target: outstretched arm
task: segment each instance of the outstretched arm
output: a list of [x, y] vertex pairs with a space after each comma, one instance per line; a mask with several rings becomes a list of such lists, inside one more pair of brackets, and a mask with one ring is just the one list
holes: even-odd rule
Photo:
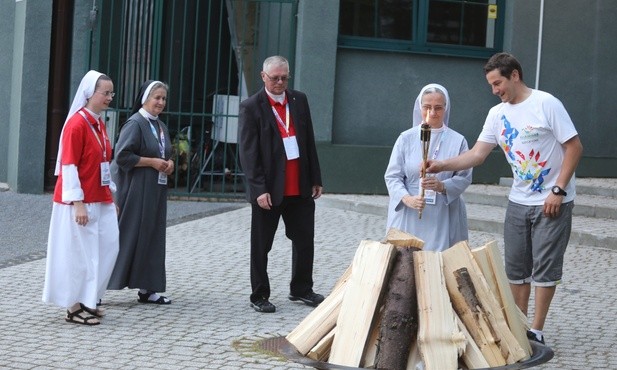
[[468, 169], [482, 164], [495, 145], [485, 142], [477, 141], [475, 145], [468, 151], [456, 157], [441, 161], [431, 160], [427, 161], [427, 166], [426, 171], [429, 173], [436, 173], [444, 171], [458, 171]]

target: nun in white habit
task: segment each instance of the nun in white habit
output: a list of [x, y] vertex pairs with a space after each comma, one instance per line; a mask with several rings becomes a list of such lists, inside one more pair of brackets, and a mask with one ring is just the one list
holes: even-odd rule
[[119, 235], [116, 208], [113, 202], [112, 190], [115, 186], [111, 180], [109, 165], [112, 153], [111, 144], [101, 117], [102, 111], [108, 108], [114, 96], [112, 80], [107, 76], [95, 71], [89, 71], [83, 78], [79, 86], [62, 130], [55, 173], [58, 177], [53, 197], [53, 205], [49, 231], [45, 280], [42, 300], [67, 309], [65, 318], [66, 322], [88, 325], [98, 325], [105, 312], [96, 305], [103, 297], [117, 257], [119, 246]]
[[[468, 150], [468, 144], [463, 136], [449, 127], [449, 118], [451, 106], [447, 90], [443, 86], [436, 84], [429, 84], [422, 89], [415, 102], [413, 114], [413, 127], [401, 133], [393, 148], [388, 166], [384, 176], [389, 195], [387, 230], [392, 227], [403, 230], [425, 241], [424, 250], [435, 251], [443, 251], [457, 242], [468, 239], [468, 230], [466, 209], [462, 194], [472, 181], [472, 170], [456, 171], [446, 171], [436, 174], [431, 174], [423, 179], [420, 174], [423, 157], [422, 143], [420, 137], [420, 126], [424, 121], [430, 126], [431, 132], [428, 159], [442, 160], [456, 156]], [[421, 184], [425, 190], [425, 197], [421, 198]], [[418, 216], [422, 209], [422, 218]]]

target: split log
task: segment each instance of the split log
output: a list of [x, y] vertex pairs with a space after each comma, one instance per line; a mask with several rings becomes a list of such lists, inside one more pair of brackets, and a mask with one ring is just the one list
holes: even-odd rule
[[354, 257], [351, 275], [347, 285], [336, 325], [337, 331], [332, 344], [329, 362], [334, 364], [358, 367], [362, 359], [369, 332], [381, 297], [381, 293], [395, 253], [395, 247], [390, 244], [384, 244], [379, 242], [364, 240], [360, 245]]
[[418, 324], [418, 306], [414, 273], [414, 262], [413, 252], [421, 250], [413, 247], [396, 247], [396, 252], [385, 298], [384, 311], [380, 327], [380, 338], [378, 342], [376, 361], [376, 368], [381, 369], [402, 370], [406, 369], [407, 359], [412, 341], [417, 336]]
[[383, 304], [373, 318], [373, 324], [370, 331], [369, 338], [367, 342], [363, 359], [360, 364], [363, 368], [368, 368], [370, 369], [375, 368], [376, 359], [377, 355], [377, 351], [379, 343], [380, 330], [383, 313]]
[[444, 273], [446, 280], [446, 285], [455, 310], [465, 325], [491, 367], [515, 363], [527, 356], [512, 334], [504, 318], [500, 307], [495, 297], [489, 288], [480, 269], [474, 259], [466, 242], [459, 242], [442, 253], [444, 261]]
[[[419, 349], [424, 363], [424, 369], [431, 370], [445, 370], [458, 368], [458, 359], [465, 347], [465, 336], [459, 331], [456, 321], [456, 317], [448, 293], [443, 272], [442, 253], [434, 252], [416, 252], [413, 257], [420, 327], [418, 334]], [[405, 354], [405, 361], [409, 357]]]
[[331, 345], [333, 341], [336, 331], [336, 327], [335, 327], [327, 334], [308, 352], [307, 357], [317, 361], [327, 361], [328, 357], [329, 357]]
[[396, 228], [391, 228], [387, 231], [385, 242], [392, 244], [398, 247], [408, 247], [423, 248], [425, 242], [415, 236], [408, 233], [400, 230]]
[[512, 292], [506, 275], [503, 261], [496, 241], [492, 241], [481, 247], [472, 249], [472, 253], [482, 272], [491, 290], [495, 295], [500, 306], [503, 314], [511, 331], [526, 355], [524, 359], [528, 359], [532, 355], [532, 350], [526, 335], [527, 329], [527, 319], [520, 309], [516, 306]]
[[464, 363], [468, 369], [488, 368], [489, 364], [484, 357], [480, 349], [463, 323], [455, 312], [456, 317], [456, 321], [459, 328], [464, 335], [466, 339], [466, 343], [465, 348], [461, 357]]
[[326, 297], [322, 303], [318, 306], [291, 332], [285, 338], [304, 356], [327, 334], [335, 327], [338, 318], [346, 288], [350, 274], [344, 274], [336, 285], [334, 290]]

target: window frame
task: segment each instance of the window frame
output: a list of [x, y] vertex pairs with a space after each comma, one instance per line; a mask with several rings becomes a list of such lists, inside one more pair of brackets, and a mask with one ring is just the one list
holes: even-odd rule
[[398, 52], [450, 56], [461, 56], [477, 58], [487, 58], [498, 52], [503, 51], [505, 21], [505, 11], [506, 4], [505, 0], [496, 0], [497, 12], [497, 18], [495, 19], [494, 40], [494, 45], [492, 48], [472, 46], [432, 43], [426, 41], [428, 33], [428, 22], [429, 0], [415, 0], [412, 6], [413, 18], [412, 38], [408, 40], [387, 39], [383, 38], [354, 36], [338, 34], [337, 44], [339, 48]]

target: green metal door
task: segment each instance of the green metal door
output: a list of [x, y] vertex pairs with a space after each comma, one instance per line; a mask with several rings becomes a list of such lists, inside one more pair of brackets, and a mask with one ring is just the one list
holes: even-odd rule
[[97, 25], [93, 36], [90, 66], [109, 75], [114, 80], [116, 97], [106, 115], [110, 137], [117, 138], [119, 124], [127, 119], [135, 97], [143, 80], [154, 79], [168, 83], [170, 87], [166, 111], [162, 118], [168, 126], [172, 137], [176, 170], [169, 180], [171, 194], [177, 196], [217, 198], [234, 198], [244, 196], [243, 176], [237, 153], [237, 114], [240, 101], [259, 90], [262, 85], [260, 74], [262, 61], [269, 55], [282, 55], [288, 58], [293, 72], [295, 51], [297, 0], [97, 0]]

